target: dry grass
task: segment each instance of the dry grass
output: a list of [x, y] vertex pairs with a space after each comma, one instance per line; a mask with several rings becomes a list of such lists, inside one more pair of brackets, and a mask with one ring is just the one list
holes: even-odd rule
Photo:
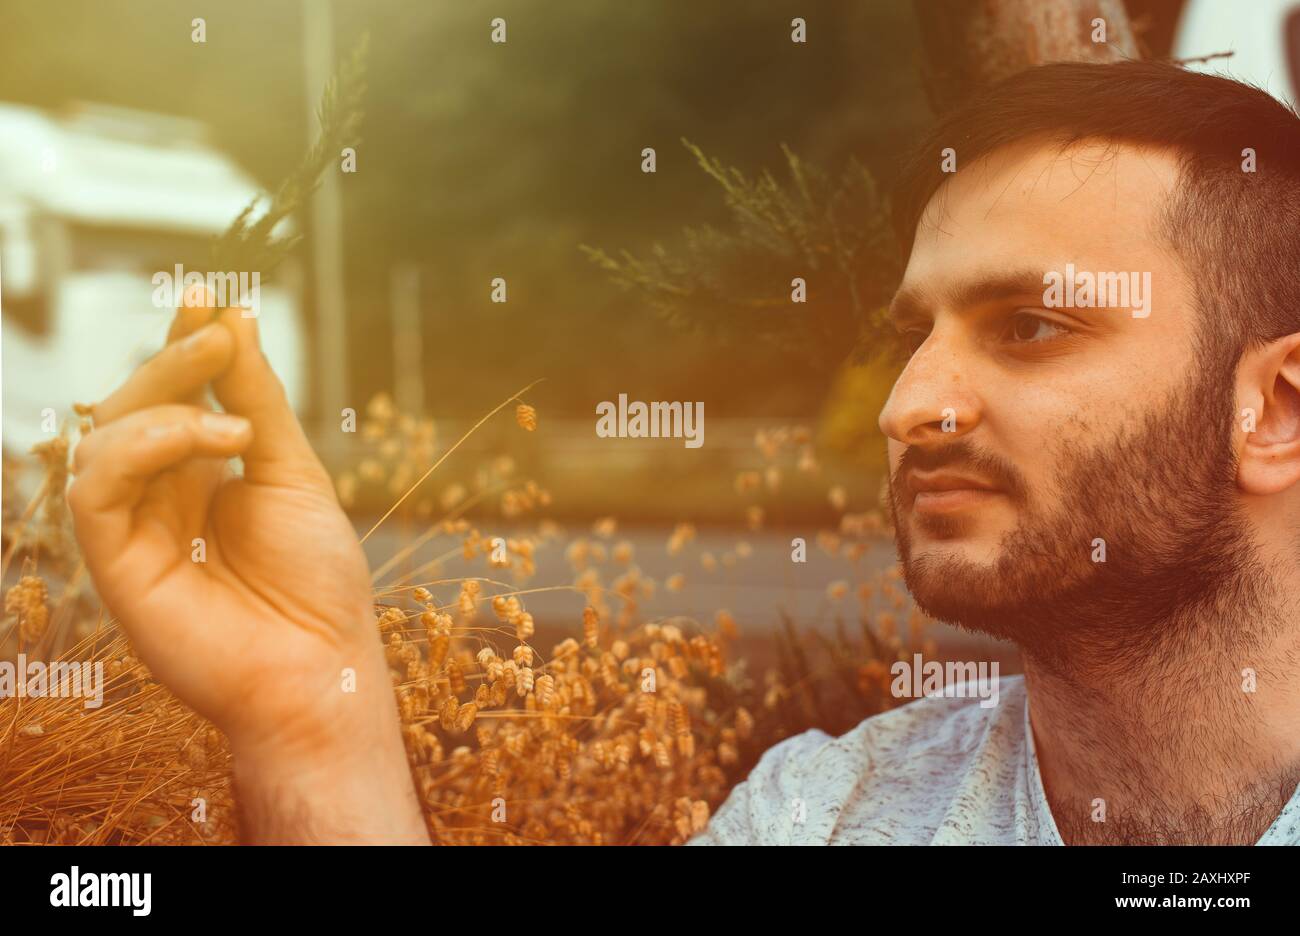
[[[116, 630], [108, 628], [67, 649], [64, 659], [103, 663], [106, 694], [99, 709], [85, 709], [82, 699], [60, 698], [5, 699], [0, 704], [0, 843], [129, 844], [202, 843], [234, 840], [229, 755], [222, 737], [149, 677]], [[208, 822], [191, 822], [196, 797], [205, 800]]]
[[[421, 487], [437, 460], [434, 426], [400, 416], [382, 397], [371, 404], [363, 436], [371, 450], [358, 469], [338, 479], [343, 501], [362, 484], [384, 484], [405, 508], [390, 519], [412, 533], [406, 547], [374, 571], [376, 584], [376, 626], [386, 647], [412, 771], [434, 841], [451, 844], [681, 843], [698, 831], [767, 746], [814, 726], [836, 732], [897, 703], [888, 692], [888, 664], [922, 646], [926, 621], [910, 605], [894, 570], [827, 585], [834, 633], [803, 632], [789, 621], [776, 639], [776, 663], [758, 676], [737, 653], [741, 625], [724, 609], [693, 619], [647, 620], [641, 609], [658, 584], [637, 570], [629, 543], [613, 543], [614, 517], [597, 524], [591, 536], [565, 538], [542, 514], [550, 499], [538, 484], [515, 479], [509, 458], [483, 465], [470, 484], [450, 483], [435, 499]], [[67, 445], [58, 454], [42, 453], [47, 481], [22, 515], [6, 519], [5, 562], [21, 557], [24, 575], [6, 595], [7, 624], [0, 626], [0, 655], [104, 662], [107, 687], [103, 708], [87, 710], [77, 698], [0, 699], [0, 843], [231, 843], [237, 838], [228, 749], [220, 733], [184, 707], [133, 658], [125, 640], [89, 599], [61, 504]], [[808, 431], [789, 426], [758, 434], [755, 447], [763, 467], [735, 479], [738, 516], [757, 529], [785, 471], [817, 472]], [[538, 591], [558, 589], [582, 594], [585, 607], [570, 636], [544, 651], [536, 645], [527, 599]], [[880, 512], [844, 513], [844, 491], [827, 492], [844, 517], [839, 530], [822, 532], [814, 547], [859, 563], [871, 539], [885, 532]], [[562, 548], [575, 573], [572, 583], [528, 588], [537, 549]], [[469, 522], [469, 513], [518, 528], [529, 520], [532, 535], [499, 538]], [[695, 531], [685, 522], [675, 529], [665, 549], [686, 564]], [[694, 555], [701, 565], [741, 566], [750, 554], [744, 543], [722, 556]], [[433, 560], [412, 568], [415, 550], [436, 539], [452, 544]], [[536, 429], [537, 411], [513, 396], [515, 415], [522, 429]], [[40, 575], [48, 570], [61, 587], [55, 601]], [[662, 586], [688, 587], [686, 573], [675, 573]], [[207, 822], [192, 821], [197, 798], [205, 803]]]

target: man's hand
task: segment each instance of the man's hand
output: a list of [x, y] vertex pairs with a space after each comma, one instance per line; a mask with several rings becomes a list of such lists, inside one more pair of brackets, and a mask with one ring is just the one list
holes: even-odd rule
[[[400, 736], [392, 686], [374, 623], [367, 563], [350, 523], [259, 346], [255, 319], [229, 308], [213, 319], [207, 307], [180, 309], [165, 348], [94, 409], [94, 430], [77, 445], [69, 500], [79, 542], [98, 590], [150, 670], [181, 699], [224, 731], [231, 742], [246, 836], [263, 841], [428, 841]], [[203, 402], [209, 382], [225, 413], [212, 412]], [[242, 455], [244, 476], [233, 476], [227, 460]]]

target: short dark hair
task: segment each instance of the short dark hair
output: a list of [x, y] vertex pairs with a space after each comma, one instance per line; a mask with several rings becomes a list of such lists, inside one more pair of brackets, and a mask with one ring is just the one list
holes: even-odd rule
[[[1153, 230], [1197, 275], [1195, 289], [1204, 337], [1236, 359], [1245, 348], [1300, 331], [1300, 115], [1262, 90], [1227, 78], [1189, 71], [1171, 63], [1129, 61], [1105, 64], [1065, 63], [1033, 67], [984, 90], [941, 118], [902, 169], [893, 200], [894, 229], [904, 254], [909, 254], [925, 205], [950, 175], [941, 171], [941, 150], [952, 147], [961, 168], [1002, 147], [1037, 137], [1067, 145], [1091, 138], [1169, 148], [1180, 154], [1180, 187], [1166, 202]], [[1256, 153], [1255, 172], [1243, 172], [1243, 151], [1248, 147]]]

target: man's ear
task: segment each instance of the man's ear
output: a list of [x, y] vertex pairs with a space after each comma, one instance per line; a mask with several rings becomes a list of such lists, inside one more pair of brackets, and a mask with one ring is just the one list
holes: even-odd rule
[[1240, 445], [1237, 478], [1239, 488], [1245, 493], [1264, 496], [1281, 493], [1300, 482], [1300, 332], [1276, 340], [1243, 355], [1237, 377], [1238, 431], [1244, 434]]

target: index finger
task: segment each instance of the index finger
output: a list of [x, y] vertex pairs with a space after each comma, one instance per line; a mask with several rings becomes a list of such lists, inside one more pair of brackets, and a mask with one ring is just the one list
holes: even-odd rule
[[229, 367], [234, 355], [235, 341], [228, 329], [214, 323], [202, 327], [176, 342], [168, 345], [138, 368], [125, 383], [92, 409], [96, 425], [105, 425], [139, 410], [168, 403], [191, 402], [201, 395], [203, 388]]
[[205, 286], [196, 284], [187, 289], [169, 328], [164, 347], [129, 376], [126, 382], [96, 404], [79, 408], [79, 412], [92, 417], [95, 424], [101, 426], [113, 422], [134, 411], [168, 403], [182, 403], [210, 409], [201, 374], [190, 372], [185, 355], [196, 352], [200, 371], [206, 372], [205, 354], [220, 354], [219, 346], [227, 339], [218, 335], [205, 335], [186, 346], [182, 352], [168, 350], [194, 335], [213, 320], [210, 307], [212, 298]]

